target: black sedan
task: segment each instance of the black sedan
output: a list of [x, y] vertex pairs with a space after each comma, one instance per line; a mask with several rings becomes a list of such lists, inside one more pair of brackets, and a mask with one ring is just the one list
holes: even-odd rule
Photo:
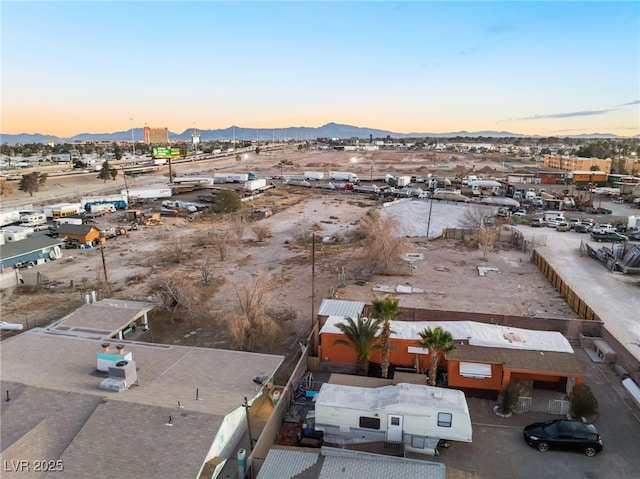
[[582, 451], [585, 454], [590, 457], [594, 456], [603, 449], [603, 443], [601, 437], [597, 432], [595, 426], [578, 421], [564, 420], [553, 420], [541, 423], [534, 423], [525, 427], [523, 433], [525, 441], [531, 446], [537, 448], [540, 452], [545, 452], [551, 448], [558, 449]]

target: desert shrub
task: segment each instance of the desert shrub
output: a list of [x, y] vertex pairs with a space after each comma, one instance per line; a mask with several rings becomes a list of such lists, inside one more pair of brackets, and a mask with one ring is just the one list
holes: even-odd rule
[[576, 419], [583, 419], [598, 415], [598, 402], [595, 396], [589, 386], [585, 384], [581, 384], [579, 385], [575, 385], [569, 395], [570, 407], [570, 415]]
[[516, 381], [510, 381], [508, 385], [501, 391], [498, 400], [498, 412], [502, 414], [507, 415], [512, 414], [517, 404], [518, 400], [521, 395], [522, 390], [522, 386]]

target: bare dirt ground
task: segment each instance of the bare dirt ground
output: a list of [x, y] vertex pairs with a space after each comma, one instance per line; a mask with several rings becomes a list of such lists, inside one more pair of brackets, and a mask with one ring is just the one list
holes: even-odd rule
[[[505, 245], [489, 255], [489, 261], [484, 263], [477, 245], [454, 240], [411, 238], [413, 251], [423, 253], [424, 259], [414, 263], [415, 269], [400, 259], [392, 275], [375, 276], [362, 286], [353, 281], [364, 264], [362, 245], [354, 239], [358, 221], [369, 208], [377, 206], [375, 201], [345, 193], [287, 190], [276, 188], [246, 208], [270, 207], [276, 212], [273, 216], [240, 227], [231, 219], [206, 221], [166, 218], [163, 225], [145, 227], [108, 241], [104, 255], [110, 289], [106, 287], [100, 250], [64, 250], [64, 257], [29, 270], [25, 274], [41, 273], [53, 287], [28, 293], [15, 289], [2, 292], [2, 320], [10, 322], [24, 322], [29, 318], [44, 317], [52, 307], [70, 300], [78, 302], [86, 289], [99, 288], [100, 296], [136, 300], [153, 300], [152, 285], [168, 277], [185, 278], [197, 299], [194, 315], [178, 309], [172, 320], [168, 311], [153, 314], [150, 331], [137, 338], [141, 340], [209, 347], [230, 347], [229, 321], [238, 309], [237, 292], [257, 282], [268, 287], [264, 299], [266, 306], [278, 317], [279, 332], [274, 338], [264, 338], [253, 346], [256, 351], [285, 354], [296, 349], [298, 342], [306, 338], [312, 323], [312, 281], [315, 287], [315, 309], [334, 290], [337, 298], [369, 302], [377, 294], [372, 290], [374, 286], [393, 287], [407, 285], [422, 289], [423, 293], [398, 295], [401, 306], [512, 314], [536, 314], [544, 316], [575, 317], [570, 309], [523, 253]], [[381, 177], [387, 172], [429, 172], [451, 157], [433, 158], [422, 155], [387, 153], [358, 155], [358, 163], [351, 163], [352, 154], [313, 152], [281, 152], [251, 157], [249, 168], [264, 174], [277, 174], [281, 159], [290, 160], [289, 170], [301, 173], [305, 169], [357, 171], [364, 179], [368, 173]], [[102, 182], [70, 177], [58, 179], [53, 187], [85, 194], [105, 186]], [[211, 233], [226, 230], [241, 231], [241, 238], [229, 242], [224, 261]], [[182, 165], [178, 169], [208, 171], [237, 167], [234, 158], [224, 162]], [[312, 252], [309, 232], [334, 240], [316, 243], [312, 280]], [[205, 262], [211, 265], [213, 279], [209, 285], [203, 285], [202, 273]], [[266, 226], [270, 232], [265, 241], [257, 241], [255, 225]], [[481, 264], [497, 269], [484, 277], [479, 276], [477, 267]], [[101, 221], [97, 227], [113, 226], [110, 218]], [[136, 182], [159, 183], [159, 177]], [[481, 161], [472, 156], [464, 167], [469, 168], [469, 162]], [[484, 162], [490, 168], [501, 164]], [[37, 193], [32, 202], [38, 204]]]

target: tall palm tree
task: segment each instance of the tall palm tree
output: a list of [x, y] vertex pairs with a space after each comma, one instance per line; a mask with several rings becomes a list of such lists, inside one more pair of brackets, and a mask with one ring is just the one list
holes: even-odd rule
[[383, 321], [382, 331], [380, 335], [381, 362], [382, 378], [388, 378], [390, 347], [390, 342], [391, 328], [390, 321], [395, 320], [401, 313], [398, 306], [399, 300], [389, 296], [379, 299], [372, 300], [372, 304], [373, 308], [372, 317], [380, 319]]
[[347, 339], [338, 339], [334, 341], [334, 345], [345, 345], [353, 349], [356, 354], [356, 375], [367, 376], [369, 367], [369, 361], [372, 351], [381, 348], [377, 341], [378, 331], [383, 320], [372, 318], [364, 318], [359, 315], [357, 321], [349, 317], [345, 318], [346, 323], [337, 323], [336, 327], [345, 335]]
[[440, 358], [449, 352], [454, 350], [453, 338], [451, 333], [439, 327], [432, 329], [429, 327], [418, 333], [422, 340], [417, 341], [417, 345], [424, 349], [429, 349], [429, 372], [428, 385], [435, 386], [437, 377], [437, 370]]

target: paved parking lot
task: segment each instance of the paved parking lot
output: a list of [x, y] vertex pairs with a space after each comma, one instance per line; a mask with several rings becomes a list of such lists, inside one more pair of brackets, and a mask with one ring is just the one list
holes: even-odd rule
[[450, 469], [448, 477], [452, 479], [458, 477], [453, 468], [458, 468], [469, 472], [471, 476], [484, 479], [493, 478], [527, 479], [532, 478], [602, 479], [621, 478], [640, 478], [640, 410], [631, 403], [620, 383], [620, 379], [609, 365], [593, 363], [582, 349], [577, 349], [576, 354], [585, 368], [586, 378], [585, 382], [591, 387], [599, 402], [599, 418], [594, 422], [603, 439], [604, 451], [592, 458], [578, 452], [552, 451], [542, 453], [526, 444], [522, 435], [522, 427], [533, 422], [562, 417], [539, 413], [514, 414], [511, 418], [500, 418], [492, 412], [492, 401], [468, 398], [473, 426], [473, 442], [469, 444], [463, 443], [452, 443], [451, 447], [443, 450], [435, 460], [446, 464]]

